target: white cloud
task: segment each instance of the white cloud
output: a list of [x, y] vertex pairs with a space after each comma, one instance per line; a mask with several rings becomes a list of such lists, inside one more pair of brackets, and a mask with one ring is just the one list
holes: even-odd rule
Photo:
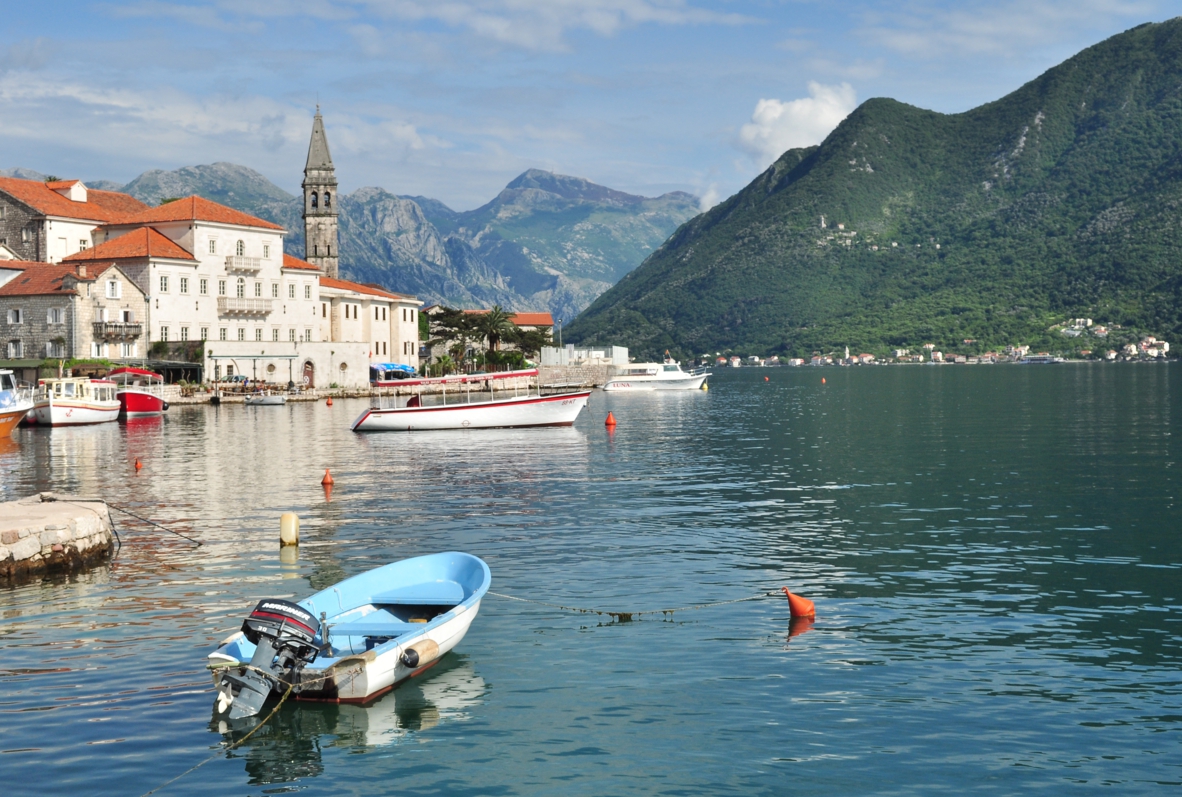
[[738, 144], [763, 168], [773, 162], [788, 149], [819, 144], [856, 106], [856, 92], [848, 83], [832, 86], [811, 81], [808, 85], [810, 96], [794, 100], [760, 99], [756, 105], [750, 123], [743, 125], [739, 132]]
[[721, 198], [721, 194], [716, 183], [711, 183], [708, 188], [704, 191], [699, 199], [699, 208], [700, 212], [705, 212], [718, 204]]

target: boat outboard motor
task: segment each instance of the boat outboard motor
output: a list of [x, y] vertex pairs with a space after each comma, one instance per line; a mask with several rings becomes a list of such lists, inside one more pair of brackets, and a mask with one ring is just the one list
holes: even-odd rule
[[254, 669], [227, 668], [220, 682], [222, 696], [219, 708], [223, 710], [227, 694], [231, 698], [230, 719], [252, 716], [258, 713], [270, 692], [277, 686], [294, 684], [299, 671], [314, 660], [319, 650], [314, 641], [320, 626], [313, 614], [294, 602], [278, 599], [266, 599], [261, 601], [244, 621], [241, 629], [246, 638], [257, 647], [250, 663]]

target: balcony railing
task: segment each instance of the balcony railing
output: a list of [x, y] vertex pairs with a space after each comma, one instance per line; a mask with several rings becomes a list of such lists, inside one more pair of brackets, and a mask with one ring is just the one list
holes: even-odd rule
[[257, 315], [268, 315], [272, 309], [272, 301], [268, 299], [252, 298], [218, 297], [218, 313], [223, 315], [230, 314]]
[[93, 338], [106, 340], [115, 339], [128, 340], [140, 337], [142, 333], [142, 325], [138, 323], [118, 322], [93, 322]]
[[262, 268], [262, 259], [258, 258], [233, 255], [226, 257], [225, 267], [227, 271], [256, 273]]

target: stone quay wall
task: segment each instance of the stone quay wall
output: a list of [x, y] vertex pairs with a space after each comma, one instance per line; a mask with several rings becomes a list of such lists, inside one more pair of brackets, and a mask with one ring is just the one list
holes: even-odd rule
[[546, 365], [538, 367], [540, 381], [543, 386], [549, 385], [587, 388], [594, 387], [602, 387], [607, 381], [613, 370], [613, 366], [607, 365]]
[[102, 502], [49, 493], [40, 493], [20, 500], [0, 503], [0, 582], [18, 580], [38, 575], [79, 570], [106, 561], [113, 553], [113, 526], [108, 507]]

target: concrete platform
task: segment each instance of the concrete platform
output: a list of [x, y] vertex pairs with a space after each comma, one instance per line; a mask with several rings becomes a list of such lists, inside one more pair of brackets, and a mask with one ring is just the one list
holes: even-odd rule
[[87, 501], [73, 496], [41, 493], [16, 501], [0, 503], [0, 582], [10, 582], [44, 574], [75, 571], [101, 563], [109, 559], [114, 549], [114, 531], [108, 507], [100, 501]]

